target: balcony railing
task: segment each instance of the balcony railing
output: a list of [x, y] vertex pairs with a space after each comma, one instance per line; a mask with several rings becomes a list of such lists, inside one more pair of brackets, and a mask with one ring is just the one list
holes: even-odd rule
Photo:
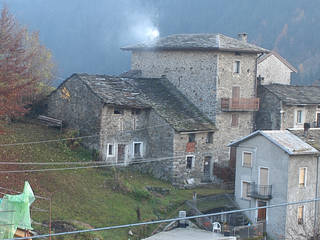
[[259, 109], [259, 98], [221, 98], [221, 110], [224, 111], [258, 111]]
[[254, 198], [259, 199], [267, 200], [272, 198], [272, 185], [259, 185], [254, 183], [250, 183], [248, 188], [247, 191], [247, 196]]

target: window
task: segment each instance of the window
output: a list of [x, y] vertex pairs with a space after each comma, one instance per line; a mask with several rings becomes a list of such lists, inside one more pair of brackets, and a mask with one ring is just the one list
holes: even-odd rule
[[233, 72], [236, 73], [240, 73], [240, 61], [238, 60], [237, 59], [234, 63], [233, 68]]
[[192, 169], [192, 168], [194, 165], [194, 156], [186, 156], [186, 168], [188, 169]]
[[232, 114], [231, 117], [231, 127], [238, 127], [239, 121], [239, 114]]
[[299, 206], [298, 209], [298, 224], [303, 224], [304, 209], [304, 206]]
[[250, 196], [249, 198], [248, 195], [247, 196], [250, 187], [250, 183], [245, 181], [242, 181], [242, 189], [241, 196], [243, 199], [250, 200]]
[[242, 165], [243, 167], [247, 167], [251, 168], [252, 164], [252, 153], [250, 152], [243, 152], [242, 161]]
[[206, 143], [213, 143], [213, 132], [208, 132], [207, 137]]
[[297, 110], [297, 116], [296, 121], [298, 124], [302, 124], [302, 120], [303, 122], [302, 118], [302, 114], [303, 114], [302, 110]]
[[107, 156], [114, 156], [114, 145], [112, 144], [108, 144], [107, 147]]
[[141, 109], [132, 109], [131, 111], [132, 115], [139, 115], [141, 113]]
[[187, 136], [189, 136], [188, 142], [195, 142], [195, 134], [193, 133], [191, 133]]
[[306, 186], [306, 182], [307, 168], [305, 167], [301, 168], [299, 170], [299, 187], [304, 187]]
[[133, 149], [134, 151], [134, 157], [142, 157], [142, 142], [135, 142], [133, 143], [134, 149]]
[[123, 109], [119, 108], [114, 108], [114, 114], [123, 114], [124, 113]]

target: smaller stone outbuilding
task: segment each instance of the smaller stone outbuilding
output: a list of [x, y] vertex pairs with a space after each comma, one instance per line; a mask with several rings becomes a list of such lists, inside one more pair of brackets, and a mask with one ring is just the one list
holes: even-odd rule
[[[235, 198], [241, 209], [267, 206], [277, 204], [307, 200], [318, 198], [319, 188], [319, 151], [295, 135], [286, 130], [274, 130], [272, 131], [257, 131], [245, 137], [234, 142], [229, 145], [236, 148], [236, 167], [235, 190]], [[318, 220], [315, 215], [315, 212], [319, 207], [317, 203], [313, 202], [309, 204], [300, 204], [289, 206], [266, 209], [261, 209], [244, 212], [253, 223], [262, 222], [266, 223], [266, 230], [269, 236], [273, 239], [288, 239], [292, 236], [304, 236], [304, 234], [312, 233], [314, 225]], [[307, 237], [297, 239], [311, 239]]]
[[129, 165], [142, 171], [150, 173], [159, 178], [167, 180], [178, 185], [183, 185], [189, 183], [199, 183], [203, 181], [211, 181], [213, 177], [212, 171], [213, 163], [213, 136], [216, 129], [214, 124], [205, 116], [181, 93], [166, 78], [125, 78], [102, 75], [74, 74], [60, 85], [57, 90], [50, 95], [47, 101], [48, 109], [47, 114], [51, 117], [62, 119], [69, 127], [80, 130], [81, 135], [90, 135], [97, 134], [97, 137], [85, 141], [86, 144], [99, 150], [102, 159], [109, 163], [119, 165]]
[[263, 85], [274, 84], [279, 84], [290, 85], [291, 81], [291, 74], [293, 73], [297, 73], [297, 69], [293, 66], [276, 52], [272, 51], [273, 52], [266, 53], [260, 56], [257, 60], [257, 73], [259, 84]]
[[269, 85], [260, 85], [258, 88], [258, 95], [260, 99], [260, 108], [256, 116], [256, 125], [257, 129], [266, 130], [284, 130], [290, 128], [304, 128], [306, 123], [306, 128], [316, 128], [320, 127], [320, 87], [314, 86], [300, 86], [276, 84], [271, 84]]

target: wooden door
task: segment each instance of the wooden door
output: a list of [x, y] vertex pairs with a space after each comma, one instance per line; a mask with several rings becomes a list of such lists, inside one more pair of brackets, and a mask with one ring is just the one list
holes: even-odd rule
[[[267, 209], [265, 208], [261, 209], [258, 209], [257, 220], [258, 221], [266, 221], [267, 211]], [[267, 206], [267, 203], [264, 201], [258, 201], [257, 203], [257, 207], [260, 207]]]
[[232, 108], [239, 108], [240, 100], [240, 87], [232, 87]]
[[127, 145], [123, 144], [118, 144], [118, 150], [117, 159], [117, 163], [124, 163], [125, 157], [125, 146]]

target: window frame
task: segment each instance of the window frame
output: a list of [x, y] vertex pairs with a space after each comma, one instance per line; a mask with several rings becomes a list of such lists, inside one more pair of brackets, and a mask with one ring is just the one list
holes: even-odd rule
[[[186, 155], [186, 169], [192, 170], [194, 168], [195, 164], [195, 155]], [[188, 158], [192, 157], [190, 158], [192, 158], [191, 166], [192, 167], [188, 168]]]
[[[144, 156], [143, 149], [143, 142], [140, 142], [136, 141], [138, 142], [133, 142], [133, 151], [132, 151], [134, 159], [135, 158], [142, 158]], [[135, 151], [135, 144], [140, 144], [140, 149], [139, 147], [140, 155], [141, 156], [136, 156]]]
[[[253, 156], [253, 152], [247, 151], [242, 151], [242, 167], [248, 168], [252, 168]], [[250, 167], [245, 165], [244, 164], [244, 157], [245, 153], [250, 153], [251, 155], [251, 162]]]
[[[307, 167], [299, 167], [298, 178], [298, 184], [299, 188], [305, 188], [307, 185]], [[305, 169], [304, 174], [304, 181], [303, 185], [301, 184], [300, 183], [300, 173], [301, 169]]]
[[[240, 115], [237, 113], [232, 113], [231, 116], [231, 123], [230, 124], [232, 128], [238, 128], [239, 126], [240, 119]], [[237, 124], [234, 125], [233, 122], [233, 117], [236, 116], [237, 116]]]
[[209, 144], [213, 143], [213, 136], [214, 132], [208, 132], [207, 135], [206, 143]]
[[[297, 219], [298, 225], [302, 225], [304, 221], [305, 215], [305, 206], [303, 205], [299, 206], [298, 205], [297, 214]], [[298, 210], [302, 209], [302, 216], [299, 216], [300, 211]]]
[[[189, 133], [188, 136], [188, 140], [189, 144], [191, 142], [196, 142], [196, 134], [194, 133]], [[192, 137], [194, 141], [189, 141], [192, 140]]]
[[[294, 117], [294, 126], [297, 127], [302, 127], [305, 121], [305, 110], [302, 108], [297, 108], [296, 110], [295, 108]], [[298, 122], [298, 112], [301, 112], [301, 117], [300, 121], [302, 122]]]
[[241, 187], [240, 191], [241, 189], [240, 196], [241, 194], [241, 199], [244, 200], [251, 201], [251, 197], [248, 196], [244, 197], [243, 194], [243, 183], [247, 183], [248, 184], [248, 188], [249, 186], [252, 182], [253, 181], [245, 180], [241, 180]]
[[114, 107], [113, 110], [113, 114], [116, 115], [124, 115], [124, 109], [122, 108]]
[[[111, 143], [108, 143], [107, 146], [107, 157], [114, 157], [115, 155], [115, 144]], [[112, 146], [112, 154], [110, 154], [109, 149], [110, 146]]]
[[236, 74], [240, 74], [241, 72], [241, 61], [237, 59], [233, 61], [233, 73]]

